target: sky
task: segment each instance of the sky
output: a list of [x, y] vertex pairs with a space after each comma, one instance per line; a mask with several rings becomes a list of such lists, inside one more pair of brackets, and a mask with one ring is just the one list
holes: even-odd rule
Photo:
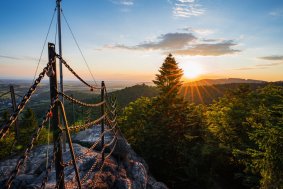
[[[62, 43], [63, 57], [73, 69], [84, 78], [88, 80], [92, 79], [88, 69], [87, 64], [96, 80], [109, 80], [147, 82], [155, 78], [159, 68], [168, 54], [172, 53], [179, 65], [184, 71], [183, 80], [187, 81], [208, 78], [212, 79], [221, 78], [237, 78], [273, 81], [283, 80], [283, 0], [277, 0], [82, 0], [62, 0], [62, 11], [78, 43], [87, 63], [85, 63], [67, 25], [66, 21], [62, 17]], [[12, 0], [6, 1], [0, 0], [0, 79], [22, 79], [33, 80], [35, 73], [37, 74], [43, 69], [47, 62], [47, 44], [45, 44], [42, 57], [36, 73], [36, 69], [56, 4], [56, 0]], [[46, 42], [56, 43], [56, 50], [58, 53], [58, 38], [56, 38], [56, 29], [57, 19], [55, 14]], [[67, 81], [75, 78], [64, 68], [64, 76]]]

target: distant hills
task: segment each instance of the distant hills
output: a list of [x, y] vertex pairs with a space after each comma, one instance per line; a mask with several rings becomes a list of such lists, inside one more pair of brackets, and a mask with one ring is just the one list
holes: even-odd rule
[[195, 85], [199, 86], [212, 85], [225, 84], [242, 83], [249, 83], [260, 84], [267, 83], [267, 81], [259, 80], [246, 79], [236, 78], [225, 78], [223, 79], [204, 79], [192, 82], [190, 82], [184, 83], [184, 86], [189, 85]]

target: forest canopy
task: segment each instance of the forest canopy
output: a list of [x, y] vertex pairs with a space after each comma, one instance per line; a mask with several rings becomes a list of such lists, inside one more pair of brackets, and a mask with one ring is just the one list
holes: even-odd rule
[[208, 105], [197, 105], [189, 103], [179, 94], [182, 84], [180, 80], [182, 72], [171, 53], [163, 63], [154, 81], [159, 91], [157, 97], [142, 97], [131, 103], [125, 108], [120, 118], [121, 129], [136, 152], [145, 158], [153, 175], [158, 179], [165, 182], [170, 188], [264, 188], [283, 188], [283, 90], [282, 86], [268, 85], [255, 90], [247, 85], [241, 85], [237, 88], [228, 92], [223, 96]]

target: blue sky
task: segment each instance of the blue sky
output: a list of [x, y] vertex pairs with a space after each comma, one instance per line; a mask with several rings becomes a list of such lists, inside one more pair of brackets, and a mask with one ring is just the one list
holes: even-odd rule
[[[270, 81], [283, 80], [283, 0], [277, 0], [86, 0], [82, 1], [76, 0], [62, 0], [63, 11], [72, 29], [96, 79], [115, 80], [149, 81], [153, 79], [167, 54], [172, 53], [185, 72], [184, 80], [206, 78], [224, 78], [233, 77], [266, 80]], [[0, 1], [0, 78], [23, 78], [32, 80], [45, 37], [55, 6], [55, 0], [11, 0], [7, 1]], [[62, 20], [63, 44], [63, 55], [70, 65], [87, 79], [91, 78], [86, 66], [73, 40], [64, 20]], [[55, 41], [56, 19], [54, 19], [48, 39], [51, 43]], [[47, 61], [47, 50], [45, 49], [39, 70], [43, 68]], [[65, 69], [65, 75], [67, 79], [74, 79]]]

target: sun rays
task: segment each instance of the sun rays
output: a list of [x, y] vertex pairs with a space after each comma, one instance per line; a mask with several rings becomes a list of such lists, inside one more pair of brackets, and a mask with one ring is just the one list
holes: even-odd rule
[[201, 104], [205, 104], [209, 102], [216, 97], [223, 94], [223, 91], [219, 90], [217, 86], [218, 85], [212, 85], [209, 83], [205, 81], [204, 80], [205, 84], [201, 85], [196, 82], [185, 83], [182, 87], [179, 93], [184, 99], [185, 100], [191, 103]]

